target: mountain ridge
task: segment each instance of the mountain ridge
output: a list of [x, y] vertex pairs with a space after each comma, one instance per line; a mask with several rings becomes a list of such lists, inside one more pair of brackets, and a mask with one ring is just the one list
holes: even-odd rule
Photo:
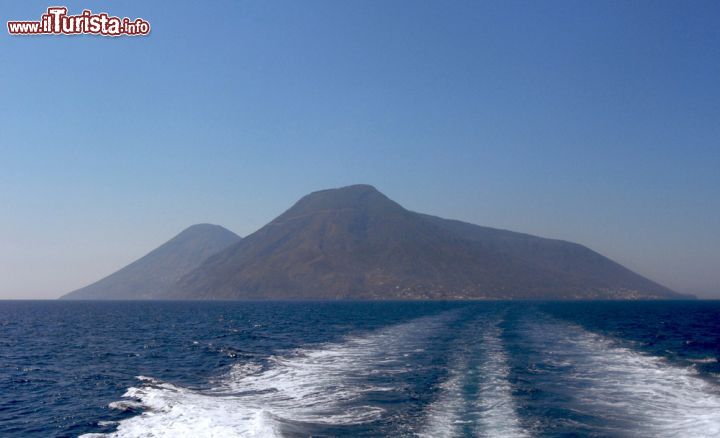
[[215, 255], [179, 280], [170, 297], [188, 299], [519, 299], [611, 299], [678, 298], [682, 295], [643, 277], [591, 250], [575, 243], [490, 228], [409, 211], [367, 184], [311, 192], [261, 229]]

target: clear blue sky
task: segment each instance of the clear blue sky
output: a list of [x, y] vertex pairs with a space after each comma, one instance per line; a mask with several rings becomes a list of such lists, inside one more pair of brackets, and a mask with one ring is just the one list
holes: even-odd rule
[[[720, 296], [720, 3], [716, 1], [544, 1], [257, 1], [193, 2], [60, 2], [77, 14], [84, 8], [151, 21], [152, 34], [141, 38], [9, 36], [4, 28], [0, 40], [0, 298], [51, 298], [95, 280], [132, 261], [194, 222], [218, 223], [244, 236], [254, 231], [309, 191], [361, 182], [372, 184], [407, 208], [476, 223], [580, 242], [678, 291]], [[2, 21], [38, 18], [52, 2], [0, 0]]]

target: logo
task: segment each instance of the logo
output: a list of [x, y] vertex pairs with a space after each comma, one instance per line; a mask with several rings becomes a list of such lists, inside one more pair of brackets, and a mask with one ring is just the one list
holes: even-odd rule
[[68, 11], [67, 7], [52, 6], [48, 8], [46, 13], [42, 15], [39, 21], [7, 21], [8, 32], [12, 35], [68, 35], [89, 34], [107, 36], [138, 36], [149, 35], [151, 28], [150, 23], [142, 18], [130, 19], [126, 17], [122, 18], [103, 13], [94, 13], [90, 10], [84, 10], [78, 15], [67, 15]]

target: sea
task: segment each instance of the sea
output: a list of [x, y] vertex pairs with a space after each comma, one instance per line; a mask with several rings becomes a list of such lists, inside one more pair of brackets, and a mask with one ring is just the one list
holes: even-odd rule
[[549, 437], [720, 437], [720, 301], [642, 302], [132, 302], [0, 301], [0, 437]]

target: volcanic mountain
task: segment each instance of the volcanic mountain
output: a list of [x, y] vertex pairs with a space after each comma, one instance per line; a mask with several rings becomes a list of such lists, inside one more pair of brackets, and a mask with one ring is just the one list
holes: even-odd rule
[[166, 296], [181, 277], [199, 266], [210, 256], [240, 241], [240, 237], [221, 226], [208, 224], [198, 224], [187, 228], [175, 237], [138, 260], [110, 275], [92, 284], [64, 295], [62, 299], [154, 299]]
[[670, 299], [682, 296], [629, 270], [617, 263], [581, 245], [439, 218], [409, 211], [368, 185], [355, 185], [336, 189], [318, 191], [304, 197], [288, 210], [256, 232], [216, 253], [185, 275], [172, 288], [164, 287], [162, 298], [203, 299]]

